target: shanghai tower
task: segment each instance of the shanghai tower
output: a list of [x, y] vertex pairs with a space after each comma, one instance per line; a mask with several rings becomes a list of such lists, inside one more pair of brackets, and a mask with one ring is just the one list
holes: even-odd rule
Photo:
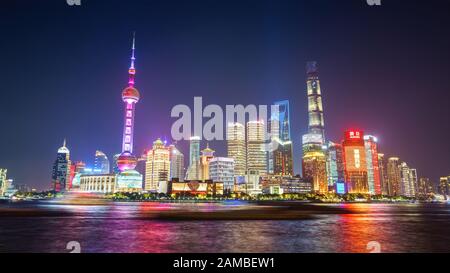
[[313, 188], [315, 192], [322, 193], [328, 192], [327, 176], [326, 169], [326, 154], [323, 147], [325, 146], [324, 119], [321, 92], [317, 63], [315, 62], [308, 62], [306, 66], [307, 77], [306, 79], [307, 87], [308, 109], [308, 133], [304, 135], [302, 140], [303, 146], [303, 156], [302, 165], [303, 177], [310, 180], [313, 184]]

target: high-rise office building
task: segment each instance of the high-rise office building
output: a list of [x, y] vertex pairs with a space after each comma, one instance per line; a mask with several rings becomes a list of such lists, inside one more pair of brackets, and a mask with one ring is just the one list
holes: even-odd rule
[[209, 170], [209, 163], [214, 157], [214, 153], [215, 151], [210, 148], [208, 143], [207, 146], [204, 150], [201, 151], [202, 156], [201, 154], [200, 159], [200, 175], [199, 179], [203, 181], [208, 180], [210, 179]]
[[367, 135], [364, 138], [366, 157], [368, 176], [369, 193], [373, 195], [381, 195], [382, 191], [380, 175], [378, 157], [378, 148], [377, 144], [378, 140], [375, 136]]
[[366, 157], [366, 153], [364, 141], [364, 132], [357, 130], [350, 130], [345, 133], [345, 137], [343, 143], [344, 164], [345, 168], [345, 180], [347, 184], [347, 189], [349, 193], [358, 193], [369, 194], [368, 175]]
[[211, 180], [215, 182], [223, 182], [224, 189], [230, 192], [234, 191], [234, 179], [235, 175], [234, 170], [235, 168], [234, 163], [234, 159], [230, 158], [220, 157], [213, 157], [209, 162], [209, 175]]
[[64, 192], [68, 184], [70, 173], [70, 164], [71, 166], [70, 157], [70, 152], [66, 145], [66, 140], [63, 141], [63, 146], [58, 149], [57, 153], [57, 157], [53, 165], [52, 180], [53, 190], [57, 192]]
[[325, 142], [324, 121], [323, 109], [320, 84], [318, 73], [317, 62], [308, 62], [306, 67], [307, 73], [307, 79], [308, 115], [308, 133], [303, 136], [302, 141], [303, 156], [302, 161], [303, 178], [312, 181], [314, 191], [322, 193], [328, 192], [328, 185], [326, 169], [327, 161], [326, 155], [324, 149]]
[[249, 121], [247, 124], [247, 143], [246, 147], [247, 153], [247, 173], [253, 172], [257, 172], [261, 175], [267, 174], [267, 152], [265, 147], [266, 135], [266, 131], [264, 121], [260, 121]]
[[382, 193], [383, 195], [390, 196], [391, 194], [390, 189], [388, 176], [387, 169], [387, 162], [384, 154], [380, 153], [378, 153], [378, 158], [379, 174], [381, 187]]
[[430, 179], [425, 177], [421, 177], [418, 182], [417, 192], [417, 196], [420, 198], [426, 198], [430, 195], [435, 193], [434, 189], [433, 184]]
[[7, 187], [7, 169], [0, 169], [0, 196], [3, 196], [6, 191]]
[[450, 176], [442, 177], [440, 177], [439, 185], [438, 189], [439, 194], [444, 195], [444, 197], [447, 201], [447, 198], [450, 193]]
[[94, 164], [94, 168], [93, 170], [94, 174], [109, 174], [110, 172], [110, 165], [109, 160], [105, 153], [102, 152], [97, 150], [95, 154]]
[[159, 138], [153, 143], [153, 147], [147, 154], [146, 168], [145, 181], [145, 191], [158, 191], [160, 182], [164, 182], [169, 181], [170, 175], [170, 151]]
[[415, 197], [416, 195], [417, 179], [417, 173], [415, 169], [410, 169], [406, 162], [402, 162], [399, 167], [400, 169], [400, 174], [401, 178], [400, 189], [401, 195], [409, 197]]
[[199, 180], [200, 178], [200, 137], [196, 136], [192, 136], [190, 139], [190, 147], [189, 166], [187, 171], [186, 178], [188, 180]]
[[227, 147], [228, 157], [234, 159], [235, 163], [235, 176], [244, 176], [246, 173], [246, 152], [245, 131], [245, 127], [243, 124], [237, 123], [229, 123], [227, 126]]
[[389, 190], [390, 196], [399, 196], [402, 194], [401, 189], [401, 179], [400, 164], [399, 160], [401, 160], [397, 157], [391, 157], [388, 159], [387, 168], [387, 173], [389, 184]]
[[185, 174], [184, 169], [184, 155], [179, 151], [175, 145], [176, 144], [173, 144], [168, 147], [170, 154], [170, 177], [171, 179], [176, 178], [180, 180], [178, 181], [183, 181], [184, 179]]
[[274, 105], [278, 106], [278, 111], [272, 114], [270, 122], [271, 144], [271, 148], [268, 152], [268, 172], [277, 175], [294, 175], [293, 166], [293, 150], [290, 131], [290, 119], [289, 100], [275, 102]]
[[344, 171], [343, 154], [342, 145], [340, 144], [329, 141], [328, 143], [327, 156], [327, 172], [328, 186], [334, 187], [338, 181], [344, 181], [345, 177]]

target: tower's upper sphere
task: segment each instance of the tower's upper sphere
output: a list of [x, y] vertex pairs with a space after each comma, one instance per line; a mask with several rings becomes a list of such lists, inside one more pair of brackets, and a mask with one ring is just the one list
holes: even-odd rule
[[140, 96], [139, 91], [135, 88], [131, 86], [130, 86], [126, 88], [125, 88], [122, 93], [122, 98], [124, 102], [126, 102], [130, 100], [135, 101], [133, 102], [138, 102], [140, 98]]
[[124, 152], [118, 157], [117, 162], [118, 169], [122, 172], [128, 170], [132, 170], [136, 167], [138, 159], [130, 153], [128, 152]]

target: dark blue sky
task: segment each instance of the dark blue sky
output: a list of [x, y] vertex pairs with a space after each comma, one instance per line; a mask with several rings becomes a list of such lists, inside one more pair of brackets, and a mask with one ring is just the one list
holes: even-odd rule
[[[81, 7], [69, 7], [64, 0], [33, 1], [17, 0], [0, 4], [0, 57], [1, 101], [0, 167], [5, 168], [18, 184], [27, 184], [40, 188], [49, 187], [52, 164], [58, 148], [66, 136], [73, 160], [82, 160], [92, 164], [96, 148], [110, 155], [120, 152], [121, 142], [123, 105], [119, 94], [126, 85], [132, 30], [137, 32], [137, 85], [142, 98], [137, 107], [135, 151], [145, 150], [159, 136], [170, 139], [170, 109], [177, 104], [193, 105], [193, 96], [203, 96], [204, 104], [269, 104], [276, 100], [287, 99], [291, 100], [291, 118], [296, 172], [300, 172], [301, 137], [307, 130], [305, 79], [305, 62], [311, 60], [319, 61], [325, 113], [327, 139], [341, 141], [345, 128], [356, 127], [379, 137], [381, 150], [388, 155], [398, 156], [417, 169], [419, 176], [428, 176], [434, 179], [450, 173], [450, 130], [449, 119], [450, 59], [449, 2], [445, 0], [422, 1], [382, 0], [382, 7], [370, 7], [362, 0], [317, 0], [299, 1], [229, 0], [224, 1], [176, 0], [153, 1], [149, 0], [82, 0]], [[211, 143], [219, 155], [225, 155], [225, 144]], [[187, 143], [181, 143], [183, 153], [188, 154]]]

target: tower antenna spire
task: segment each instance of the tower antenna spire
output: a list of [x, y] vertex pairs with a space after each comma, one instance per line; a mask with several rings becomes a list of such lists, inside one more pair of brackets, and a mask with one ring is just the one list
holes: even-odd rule
[[135, 37], [136, 32], [134, 30], [133, 34], [132, 49], [131, 62], [129, 70], [129, 86], [133, 87], [135, 83], [135, 73], [136, 75], [135, 62], [136, 58], [135, 57]]

